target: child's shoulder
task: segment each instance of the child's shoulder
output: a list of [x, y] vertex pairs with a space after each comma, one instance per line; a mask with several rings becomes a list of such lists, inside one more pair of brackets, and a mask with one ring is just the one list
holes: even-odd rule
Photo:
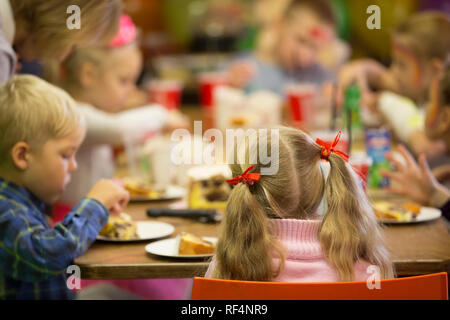
[[0, 223], [5, 223], [8, 221], [16, 221], [27, 226], [37, 224], [42, 224], [43, 213], [36, 208], [1, 194], [0, 195]]

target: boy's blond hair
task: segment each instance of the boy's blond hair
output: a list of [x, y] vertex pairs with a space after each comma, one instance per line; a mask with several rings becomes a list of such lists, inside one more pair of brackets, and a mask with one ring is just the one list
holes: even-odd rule
[[[25, 23], [27, 27], [27, 32], [37, 45], [35, 50], [39, 50], [38, 55], [43, 59], [54, 57], [55, 53], [61, 52], [65, 52], [77, 44], [87, 45], [107, 43], [117, 32], [119, 24], [119, 19], [122, 12], [122, 4], [121, 0], [49, 0], [42, 1], [28, 0], [13, 0], [11, 4], [13, 11], [15, 20]], [[80, 18], [81, 22], [80, 29], [69, 29], [67, 26], [67, 19], [71, 16], [67, 11], [70, 5], [77, 5], [81, 10]]]
[[0, 166], [4, 166], [10, 164], [11, 159], [10, 154], [11, 148], [18, 142], [23, 141], [29, 144], [32, 149], [39, 149], [44, 143], [50, 139], [56, 139], [64, 137], [76, 131], [80, 126], [84, 126], [84, 120], [77, 109], [75, 101], [64, 91], [50, 84], [43, 80], [31, 75], [16, 75], [0, 88]]

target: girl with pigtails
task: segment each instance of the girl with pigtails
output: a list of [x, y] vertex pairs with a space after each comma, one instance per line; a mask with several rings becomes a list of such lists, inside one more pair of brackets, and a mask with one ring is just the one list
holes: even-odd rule
[[[344, 154], [333, 149], [339, 140], [339, 134], [331, 146], [319, 140], [315, 142], [304, 132], [293, 128], [281, 127], [270, 130], [278, 130], [278, 141], [271, 141], [272, 134], [248, 140], [237, 147], [237, 160], [230, 167], [234, 178], [227, 181], [234, 186], [229, 198], [216, 251], [205, 276], [212, 278], [257, 281], [303, 282], [366, 281], [373, 274], [373, 270], [379, 271], [379, 279], [394, 278], [393, 267], [383, 241], [383, 235], [368, 200]], [[263, 164], [259, 162], [250, 165], [248, 160], [257, 149], [267, 143], [267, 149], [278, 143], [278, 171], [272, 175], [262, 175]], [[323, 198], [326, 206], [324, 215], [319, 215], [318, 211]], [[325, 165], [329, 161], [329, 171]]]

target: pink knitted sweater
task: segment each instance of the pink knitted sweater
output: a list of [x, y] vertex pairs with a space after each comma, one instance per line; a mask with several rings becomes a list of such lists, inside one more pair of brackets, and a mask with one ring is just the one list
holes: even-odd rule
[[[273, 234], [282, 244], [287, 250], [286, 258], [283, 269], [280, 273], [273, 281], [280, 282], [333, 282], [338, 281], [338, 272], [325, 260], [321, 251], [321, 246], [318, 237], [318, 232], [321, 220], [276, 219], [272, 220], [273, 226]], [[370, 274], [366, 271], [370, 264], [364, 261], [358, 261], [354, 267], [355, 281], [366, 281]], [[204, 277], [211, 278], [216, 264], [214, 256]], [[278, 266], [279, 258], [273, 258], [274, 267]]]

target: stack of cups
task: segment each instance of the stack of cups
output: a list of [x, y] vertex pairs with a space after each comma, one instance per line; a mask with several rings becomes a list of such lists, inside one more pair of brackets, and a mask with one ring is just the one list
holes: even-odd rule
[[354, 153], [349, 159], [349, 163], [352, 167], [355, 172], [359, 177], [364, 191], [367, 192], [367, 188], [369, 176], [369, 171], [372, 164], [372, 159], [364, 152], [360, 152], [362, 153]]
[[179, 81], [173, 80], [154, 80], [150, 82], [148, 87], [149, 97], [149, 101], [160, 104], [169, 110], [179, 109], [181, 101], [183, 86]]
[[299, 84], [293, 84], [286, 87], [285, 92], [286, 97], [289, 108], [289, 112], [292, 126], [298, 128], [308, 131], [311, 126], [314, 122], [314, 110], [316, 95], [316, 88], [313, 84], [305, 83], [301, 83]]
[[215, 72], [206, 72], [200, 74], [198, 78], [199, 93], [200, 99], [201, 104], [204, 112], [204, 118], [206, 122], [206, 127], [210, 128], [214, 126], [214, 121], [215, 91], [219, 86], [228, 86], [228, 78], [225, 73]]

